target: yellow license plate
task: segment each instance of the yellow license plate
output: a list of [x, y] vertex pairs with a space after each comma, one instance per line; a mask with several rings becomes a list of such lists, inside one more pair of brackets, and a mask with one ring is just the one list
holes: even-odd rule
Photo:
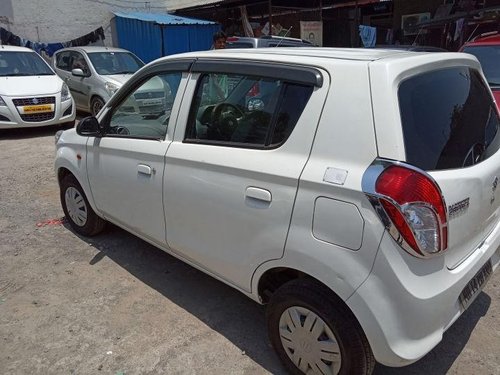
[[23, 109], [24, 113], [33, 113], [48, 112], [52, 112], [53, 110], [53, 108], [51, 104], [46, 104], [48, 105], [38, 105], [24, 106]]

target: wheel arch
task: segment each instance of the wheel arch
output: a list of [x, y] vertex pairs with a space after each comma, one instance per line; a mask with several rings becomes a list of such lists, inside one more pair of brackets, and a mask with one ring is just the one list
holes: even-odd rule
[[336, 300], [337, 299], [347, 306], [340, 296], [323, 282], [317, 278], [301, 270], [289, 267], [274, 267], [266, 270], [258, 279], [256, 291], [260, 302], [265, 304], [268, 303], [273, 294], [283, 285], [293, 280], [302, 279], [311, 281], [329, 290]]
[[106, 101], [101, 94], [97, 93], [92, 93], [89, 98], [88, 105], [89, 110], [92, 114], [92, 106], [94, 99], [98, 99], [102, 101], [103, 105], [103, 108], [106, 104]]
[[69, 175], [73, 176], [81, 187], [90, 205], [97, 215], [102, 216], [97, 209], [93, 198], [89, 184], [80, 178], [77, 172], [76, 174], [74, 170], [71, 166], [65, 165], [60, 165], [56, 167], [56, 170], [58, 185], [61, 186], [61, 183], [64, 178]]

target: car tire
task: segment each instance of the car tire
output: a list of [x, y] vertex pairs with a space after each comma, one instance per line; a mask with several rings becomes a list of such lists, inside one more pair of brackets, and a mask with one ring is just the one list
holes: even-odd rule
[[103, 100], [99, 97], [93, 97], [91, 101], [91, 113], [93, 116], [97, 116], [97, 115], [101, 109], [104, 105], [105, 104]]
[[74, 231], [84, 236], [93, 236], [99, 233], [104, 229], [106, 222], [96, 214], [90, 205], [86, 196], [81, 186], [73, 175], [67, 175], [62, 180], [60, 184], [60, 199], [64, 213], [69, 223]]
[[270, 301], [266, 313], [269, 337], [272, 344], [280, 359], [290, 373], [298, 375], [307, 373], [353, 375], [368, 375], [372, 373], [375, 365], [375, 360], [367, 340], [359, 324], [351, 312], [340, 299], [327, 288], [314, 280], [304, 279], [298, 279], [286, 283], [275, 292]]

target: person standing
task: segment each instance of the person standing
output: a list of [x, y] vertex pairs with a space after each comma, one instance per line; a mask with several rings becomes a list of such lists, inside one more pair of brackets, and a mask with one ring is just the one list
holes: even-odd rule
[[218, 31], [220, 32], [216, 32], [213, 36], [213, 44], [211, 49], [222, 49], [226, 48], [227, 35], [222, 31]]

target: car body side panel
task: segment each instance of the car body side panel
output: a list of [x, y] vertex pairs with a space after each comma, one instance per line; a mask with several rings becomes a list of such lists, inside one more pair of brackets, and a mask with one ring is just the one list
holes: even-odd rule
[[[361, 189], [361, 178], [366, 168], [377, 155], [372, 114], [367, 62], [337, 62], [329, 67], [331, 82], [330, 92], [324, 107], [311, 155], [301, 177], [284, 257], [280, 262], [268, 262], [258, 269], [253, 279], [253, 291], [257, 287], [259, 278], [266, 270], [276, 266], [284, 266], [300, 270], [325, 283], [342, 299], [347, 299], [367, 277], [371, 269], [384, 229]], [[361, 246], [357, 251], [320, 240], [313, 235], [313, 226], [315, 202], [319, 197], [330, 198], [355, 204], [365, 224], [357, 235], [361, 239]], [[333, 178], [326, 174], [329, 167], [345, 175], [345, 180], [339, 179], [336, 184]], [[329, 225], [335, 228], [337, 217], [332, 211]]]

